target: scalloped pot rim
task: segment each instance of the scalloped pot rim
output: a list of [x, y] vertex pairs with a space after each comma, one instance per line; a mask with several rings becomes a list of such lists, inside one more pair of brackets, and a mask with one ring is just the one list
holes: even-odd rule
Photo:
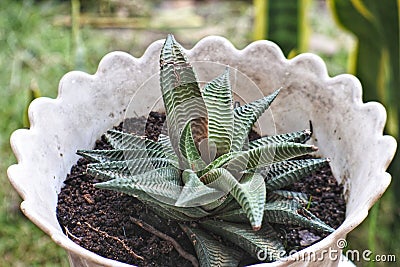
[[[303, 125], [299, 116], [308, 116], [304, 123], [308, 124], [308, 119], [316, 121], [314, 142], [319, 146], [321, 155], [330, 157], [332, 161], [332, 169], [336, 178], [345, 185], [347, 198], [347, 209], [346, 220], [335, 232], [313, 245], [297, 253], [303, 255], [312, 251], [336, 247], [335, 241], [345, 236], [365, 219], [371, 206], [379, 199], [390, 183], [391, 176], [385, 172], [394, 155], [397, 145], [394, 137], [382, 135], [386, 119], [386, 111], [380, 103], [363, 103], [361, 99], [362, 89], [358, 79], [351, 75], [345, 74], [330, 78], [323, 60], [314, 54], [302, 54], [288, 61], [278, 46], [270, 41], [255, 41], [242, 50], [238, 50], [226, 39], [212, 35], [201, 40], [190, 50], [186, 50], [190, 59], [202, 62], [216, 62], [236, 68], [255, 81], [265, 94], [282, 85], [286, 89], [275, 108], [274, 118], [278, 124], [277, 130], [295, 130]], [[27, 217], [49, 235], [59, 245], [70, 252], [70, 262], [92, 263], [113, 266], [129, 266], [106, 258], [104, 258], [79, 246], [65, 236], [58, 225], [55, 213], [57, 195], [68, 172], [77, 159], [73, 152], [81, 146], [91, 147], [96, 139], [109, 127], [118, 123], [124, 114], [124, 109], [119, 106], [128, 104], [125, 89], [133, 85], [141, 84], [152, 75], [158, 73], [158, 59], [163, 40], [159, 40], [151, 44], [140, 59], [123, 52], [113, 52], [108, 54], [100, 61], [98, 71], [93, 75], [74, 71], [65, 75], [60, 82], [59, 93], [57, 99], [41, 98], [32, 101], [29, 110], [31, 129], [16, 130], [11, 137], [11, 145], [18, 162], [8, 168], [9, 180], [24, 200], [21, 205], [21, 209]], [[72, 112], [86, 107], [98, 116], [93, 123], [85, 116], [76, 120], [93, 125], [94, 129], [79, 131], [72, 125], [65, 125], [64, 122], [73, 123], [69, 118], [77, 114]], [[295, 266], [305, 266], [301, 263], [288, 261], [274, 264], [281, 266], [291, 264]], [[77, 139], [71, 148], [65, 146], [72, 136]], [[128, 74], [133, 76], [135, 80], [132, 85], [127, 78]], [[45, 160], [57, 159], [53, 167]], [[359, 143], [350, 142], [352, 138], [359, 138]], [[85, 100], [93, 101], [89, 108]], [[94, 89], [100, 84], [103, 91]], [[341, 147], [348, 150], [338, 151]], [[347, 138], [345, 133], [353, 135]], [[329, 119], [329, 123], [321, 124]], [[42, 192], [43, 187], [48, 188]]]

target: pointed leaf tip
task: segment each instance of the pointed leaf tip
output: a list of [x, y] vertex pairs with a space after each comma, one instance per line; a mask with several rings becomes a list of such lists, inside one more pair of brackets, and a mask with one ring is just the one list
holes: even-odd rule
[[283, 88], [284, 87], [281, 87], [277, 89], [273, 92], [273, 94], [278, 95]]
[[172, 44], [176, 42], [173, 34], [169, 33], [171, 34], [168, 34], [165, 41], [165, 45], [169, 44], [168, 45]]
[[258, 119], [270, 106], [277, 96], [281, 89], [281, 87], [269, 95], [246, 104], [242, 106], [236, 107], [234, 110], [234, 132], [235, 134], [232, 142], [231, 151], [241, 151], [246, 139], [254, 124]]
[[283, 88], [284, 87], [281, 87], [279, 88], [274, 91], [269, 95], [264, 97], [264, 98], [268, 97], [272, 97], [273, 100], [272, 99], [271, 104], [273, 101], [274, 100]]

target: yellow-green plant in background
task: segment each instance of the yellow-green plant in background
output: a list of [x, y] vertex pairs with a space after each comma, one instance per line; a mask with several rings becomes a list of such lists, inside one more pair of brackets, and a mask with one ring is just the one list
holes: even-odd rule
[[399, 111], [400, 87], [400, 69], [399, 40], [399, 16], [400, 0], [385, 0], [381, 1], [371, 0], [329, 0], [329, 4], [336, 20], [342, 27], [354, 34], [357, 40], [355, 49], [350, 60], [349, 71], [360, 79], [363, 86], [363, 95], [364, 101], [378, 100], [386, 105], [389, 115], [389, 119], [387, 127], [388, 133], [397, 137], [399, 133], [398, 115]]
[[[338, 25], [356, 37], [356, 45], [348, 61], [349, 68], [348, 72], [355, 75], [361, 82], [363, 87], [363, 101], [378, 101], [384, 104], [388, 113], [388, 119], [386, 127], [387, 133], [399, 139], [400, 127], [400, 46], [399, 42], [400, 22], [399, 16], [400, 6], [400, 0], [326, 0]], [[309, 33], [312, 29], [306, 16], [310, 11], [311, 4], [316, 3], [311, 0], [288, 0], [282, 1], [254, 0], [255, 17], [254, 22], [254, 39], [267, 39], [278, 43], [286, 56], [290, 58], [299, 53], [308, 52]], [[388, 171], [394, 176], [393, 182], [379, 207], [379, 202], [372, 210], [367, 223], [369, 230], [360, 228], [361, 236], [366, 236], [364, 231], [368, 230], [368, 248], [375, 253], [378, 245], [382, 251], [395, 253], [399, 252], [399, 242], [392, 235], [400, 232], [400, 227], [396, 221], [400, 220], [400, 210], [394, 203], [400, 202], [400, 195], [395, 193], [400, 192], [400, 155], [396, 156]], [[378, 212], [387, 214], [383, 223], [382, 218], [378, 223]], [[376, 240], [384, 242], [385, 244], [377, 244]]]
[[[357, 38], [356, 46], [349, 60], [349, 72], [357, 76], [363, 85], [363, 101], [378, 101], [384, 104], [388, 113], [388, 119], [386, 127], [386, 132], [399, 139], [400, 125], [399, 121], [400, 115], [400, 65], [399, 42], [400, 21], [399, 17], [400, 5], [400, 0], [385, 0], [381, 1], [371, 0], [328, 0], [329, 5], [338, 24], [351, 33]], [[389, 232], [383, 239], [391, 239], [382, 250], [397, 250], [397, 251], [381, 251], [394, 253], [398, 251], [398, 243], [394, 236], [400, 231], [398, 223], [400, 212], [395, 203], [400, 200], [398, 193], [400, 189], [400, 158], [398, 152], [389, 169], [394, 178], [388, 194], [381, 206], [377, 205], [372, 209], [368, 224], [368, 248], [375, 253], [377, 248], [376, 241], [386, 234], [381, 231], [376, 231], [384, 224], [391, 224]], [[378, 212], [381, 213], [385, 209], [389, 210], [388, 221], [378, 220]], [[373, 267], [376, 263], [370, 263]]]
[[277, 43], [287, 57], [292, 57], [302, 52], [306, 52], [308, 48], [309, 32], [310, 28], [308, 22], [306, 14], [311, 2], [310, 0], [290, 0], [280, 1], [254, 0], [255, 13], [254, 30], [254, 39], [256, 40], [267, 39]]
[[28, 111], [29, 105], [32, 101], [41, 96], [40, 90], [37, 82], [36, 79], [32, 79], [29, 88], [29, 93], [25, 110], [23, 116], [23, 120], [22, 118], [23, 123], [22, 127], [27, 128], [31, 127], [30, 126], [29, 118], [28, 115]]

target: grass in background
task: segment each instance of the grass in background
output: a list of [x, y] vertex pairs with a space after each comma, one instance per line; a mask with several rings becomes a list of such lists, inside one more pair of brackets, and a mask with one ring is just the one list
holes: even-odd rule
[[[70, 1], [26, 1], [0, 0], [0, 10], [0, 88], [0, 181], [3, 185], [0, 189], [0, 248], [1, 266], [68, 266], [66, 253], [56, 245], [33, 224], [25, 218], [19, 210], [20, 199], [9, 183], [6, 174], [7, 167], [16, 161], [10, 148], [9, 137], [14, 130], [24, 127], [23, 116], [29, 100], [29, 88], [36, 84], [42, 96], [57, 97], [58, 84], [62, 76], [69, 71], [77, 69], [73, 57], [71, 31], [69, 27], [55, 26], [54, 21], [59, 15], [70, 15]], [[78, 67], [89, 73], [94, 73], [101, 58], [110, 51], [117, 50], [126, 51], [137, 57], [141, 56], [148, 45], [155, 40], [164, 38], [167, 32], [174, 32], [187, 49], [203, 37], [211, 34], [224, 36], [231, 40], [239, 49], [251, 42], [252, 10], [249, 2], [235, 1], [233, 5], [224, 1], [219, 1], [211, 4], [206, 3], [192, 12], [194, 16], [203, 18], [202, 26], [198, 28], [121, 29], [96, 29], [85, 26], [80, 31], [81, 53], [83, 65]], [[323, 58], [327, 66], [330, 76], [346, 73], [347, 58], [351, 47], [351, 39], [337, 28], [325, 9], [318, 7], [319, 1], [315, 1], [311, 16], [312, 30], [310, 50]], [[368, 231], [368, 225], [364, 224], [354, 232], [350, 245], [358, 248], [363, 244]], [[378, 231], [382, 233], [378, 241], [377, 247], [386, 247], [391, 238], [390, 231], [380, 224]], [[163, 10], [146, 8], [147, 15], [151, 16], [151, 12], [156, 12], [154, 18], [167, 16], [162, 15]], [[390, 210], [386, 201], [381, 206], [381, 213]], [[148, 3], [144, 0], [134, 0], [138, 2]], [[334, 46], [325, 46], [332, 43]]]
[[[0, 250], [1, 266], [68, 266], [68, 260], [65, 252], [60, 248], [46, 235], [32, 223], [26, 219], [19, 209], [19, 204], [21, 200], [8, 181], [6, 173], [8, 166], [16, 162], [10, 147], [9, 138], [14, 130], [29, 126], [24, 124], [24, 114], [30, 98], [29, 88], [38, 86], [42, 96], [54, 98], [57, 96], [58, 84], [63, 75], [72, 70], [79, 69], [89, 73], [94, 73], [101, 58], [110, 51], [117, 50], [129, 52], [137, 57], [141, 56], [148, 45], [155, 40], [164, 38], [171, 29], [148, 30], [144, 29], [129, 30], [125, 29], [100, 30], [84, 26], [80, 30], [80, 54], [83, 64], [76, 68], [70, 27], [55, 26], [54, 22], [59, 15], [69, 16], [71, 9], [69, 1], [65, 1], [1, 0], [0, 8], [0, 84], [0, 181], [3, 185], [0, 189]], [[189, 47], [204, 36], [208, 34], [226, 35], [232, 33], [237, 23], [243, 24], [243, 20], [238, 22], [232, 17], [232, 23], [225, 23], [230, 26], [224, 28], [219, 17], [219, 27], [209, 32], [203, 32], [204, 29], [177, 29], [179, 35], [185, 36], [186, 44]], [[247, 12], [246, 27], [251, 27], [248, 3], [242, 2], [234, 5], [236, 16]], [[239, 40], [235, 44], [243, 45], [250, 41], [239, 36], [233, 39]], [[223, 9], [230, 13], [232, 7], [223, 2]], [[194, 30], [197, 32], [194, 36], [186, 33]], [[216, 16], [209, 16], [209, 20], [215, 20]], [[223, 10], [217, 9], [220, 16]]]
[[[54, 27], [52, 22], [55, 14], [69, 14], [69, 4], [56, 4], [52, 2], [44, 2], [36, 5], [33, 1], [22, 1], [2, 0], [0, 4], [0, 55], [0, 144], [0, 181], [2, 185], [0, 189], [0, 248], [1, 266], [68, 266], [68, 261], [65, 252], [56, 245], [34, 225], [25, 218], [19, 210], [20, 199], [8, 182], [5, 169], [16, 161], [10, 148], [9, 138], [12, 131], [24, 127], [23, 119], [29, 96], [29, 87], [37, 84], [43, 96], [56, 97], [60, 78], [67, 72], [73, 69], [70, 57], [71, 38], [69, 28]], [[94, 72], [99, 59], [103, 53], [108, 42], [107, 38], [91, 38], [88, 30], [83, 30], [82, 35], [88, 40], [93, 40], [87, 44], [94, 48], [87, 57], [87, 67], [88, 72]]]
[[23, 115], [27, 103], [28, 91], [31, 83], [37, 83], [42, 90], [44, 95], [55, 96], [57, 89], [54, 85], [64, 72], [68, 70], [69, 32], [53, 28], [48, 20], [52, 13], [61, 12], [63, 7], [54, 8], [43, 4], [40, 9], [34, 6], [32, 2], [23, 2], [7, 0], [0, 3], [0, 51], [0, 109], [0, 180], [3, 185], [0, 189], [0, 244], [1, 266], [67, 266], [67, 260], [65, 252], [60, 249], [35, 226], [26, 219], [19, 210], [18, 203], [21, 201], [7, 180], [6, 173], [6, 168], [15, 161], [9, 145], [9, 137], [12, 131], [23, 126]]

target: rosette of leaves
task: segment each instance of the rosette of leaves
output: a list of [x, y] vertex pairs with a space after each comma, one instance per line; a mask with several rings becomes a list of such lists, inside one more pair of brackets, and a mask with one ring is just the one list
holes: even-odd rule
[[[307, 130], [259, 138], [249, 142], [248, 135], [257, 119], [267, 110], [280, 91], [277, 90], [270, 95], [239, 107], [234, 107], [233, 102], [228, 69], [218, 77], [208, 83], [201, 89], [196, 79], [196, 75], [181, 46], [177, 43], [172, 35], [168, 35], [161, 52], [160, 63], [160, 82], [167, 120], [168, 135], [159, 135], [157, 142], [144, 137], [116, 130], [110, 130], [104, 135], [113, 149], [107, 150], [81, 150], [77, 153], [95, 162], [88, 165], [88, 172], [105, 180], [94, 185], [99, 188], [115, 190], [135, 197], [164, 218], [177, 221], [192, 241], [201, 266], [237, 266], [243, 253], [240, 248], [256, 259], [260, 252], [267, 253], [266, 260], [273, 261], [285, 255], [285, 248], [270, 223], [298, 225], [321, 231], [332, 232], [332, 228], [324, 223], [305, 208], [307, 197], [300, 193], [282, 189], [327, 164], [329, 159], [292, 159], [318, 150], [315, 146], [304, 143], [311, 137], [311, 131]], [[218, 240], [218, 236], [236, 245], [231, 247]]]

